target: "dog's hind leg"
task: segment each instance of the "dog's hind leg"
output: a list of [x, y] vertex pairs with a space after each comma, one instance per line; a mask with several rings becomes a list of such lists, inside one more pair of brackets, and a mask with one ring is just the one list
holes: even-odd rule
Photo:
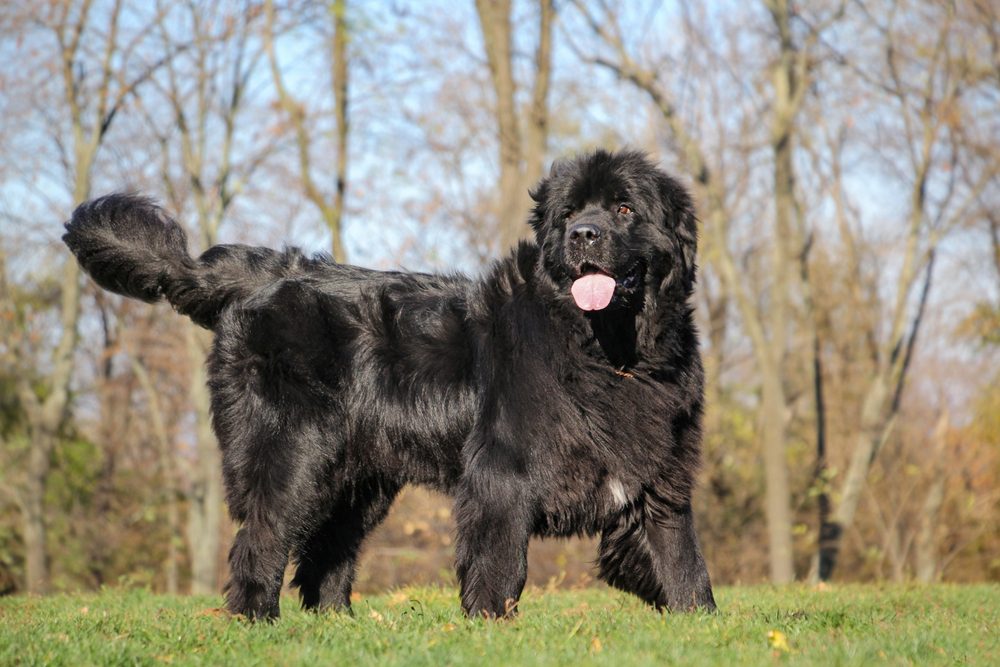
[[333, 609], [349, 611], [351, 590], [355, 573], [356, 560], [364, 539], [386, 516], [399, 490], [398, 484], [373, 480], [353, 486], [343, 491], [330, 515], [301, 546], [296, 554], [297, 568], [292, 584], [299, 587], [303, 608], [315, 610]]
[[262, 521], [251, 519], [242, 526], [237, 534], [229, 554], [230, 578], [225, 590], [227, 608], [231, 613], [245, 616], [253, 620], [269, 620], [279, 617], [279, 597], [288, 556], [288, 549], [285, 537], [272, 526]]
[[282, 283], [273, 294], [263, 295], [250, 306], [228, 309], [221, 318], [209, 363], [209, 384], [212, 395], [213, 422], [223, 454], [222, 469], [230, 515], [242, 525], [230, 553], [231, 578], [226, 593], [228, 610], [254, 618], [273, 618], [279, 615], [279, 595], [288, 558], [320, 524], [331, 501], [329, 476], [337, 464], [343, 446], [341, 433], [334, 425], [339, 408], [332, 390], [340, 380], [330, 350], [336, 350], [323, 309], [334, 308], [314, 292], [294, 283]]
[[700, 550], [694, 528], [690, 506], [675, 507], [663, 499], [648, 495], [614, 518], [602, 533], [598, 560], [600, 577], [612, 586], [637, 595], [657, 608], [673, 611], [687, 611], [699, 608], [713, 611], [716, 607], [706, 566]]
[[222, 411], [216, 411], [216, 423], [224, 426], [219, 432], [223, 453], [223, 471], [230, 514], [241, 525], [229, 554], [230, 579], [226, 587], [227, 608], [230, 612], [254, 619], [272, 619], [279, 616], [279, 597], [290, 552], [294, 552], [320, 521], [316, 508], [322, 507], [324, 489], [318, 479], [327, 469], [313, 452], [312, 446], [325, 436], [304, 411], [296, 411], [290, 402], [283, 411], [284, 419], [269, 422], [260, 416], [268, 414], [251, 395], [250, 400], [241, 400], [238, 405], [258, 406], [257, 420], [248, 416], [242, 429], [229, 428], [231, 415]]

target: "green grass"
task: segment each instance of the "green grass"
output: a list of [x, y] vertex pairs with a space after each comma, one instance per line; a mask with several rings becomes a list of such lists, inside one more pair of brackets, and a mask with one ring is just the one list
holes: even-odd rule
[[631, 597], [604, 589], [548, 592], [530, 589], [523, 598], [519, 618], [506, 622], [469, 621], [460, 616], [456, 592], [448, 589], [407, 589], [355, 602], [355, 616], [302, 613], [293, 598], [285, 598], [279, 623], [253, 625], [218, 613], [221, 598], [173, 597], [111, 589], [95, 594], [0, 598], [0, 664], [78, 665], [155, 664], [429, 665], [497, 664], [502, 665], [600, 664], [617, 665], [709, 664], [730, 665], [776, 664], [967, 664], [1000, 665], [1000, 586], [871, 586], [836, 586], [829, 589], [750, 587], [718, 589], [718, 614], [665, 615], [654, 612]]

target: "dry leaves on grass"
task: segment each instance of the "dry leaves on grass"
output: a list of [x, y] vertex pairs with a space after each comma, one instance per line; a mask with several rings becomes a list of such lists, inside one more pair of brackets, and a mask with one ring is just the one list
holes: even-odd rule
[[228, 618], [233, 616], [229, 611], [224, 608], [220, 608], [209, 608], [199, 611], [194, 615], [197, 617], [207, 617]]
[[791, 648], [786, 635], [782, 631], [773, 629], [767, 632], [767, 638], [769, 646], [777, 652], [790, 652]]

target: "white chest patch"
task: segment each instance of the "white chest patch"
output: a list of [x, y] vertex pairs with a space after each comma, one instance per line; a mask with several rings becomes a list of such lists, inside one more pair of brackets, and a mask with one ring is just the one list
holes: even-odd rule
[[624, 487], [621, 481], [615, 478], [608, 479], [607, 485], [610, 499], [614, 506], [620, 508], [624, 508], [628, 503], [628, 498]]

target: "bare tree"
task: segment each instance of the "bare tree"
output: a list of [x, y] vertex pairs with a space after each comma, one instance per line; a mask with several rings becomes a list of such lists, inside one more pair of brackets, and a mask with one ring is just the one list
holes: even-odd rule
[[[959, 45], [966, 40], [957, 33], [955, 6], [921, 6], [921, 22], [902, 21], [897, 1], [864, 6], [866, 20], [877, 32], [881, 60], [872, 59], [880, 68], [872, 71], [854, 64], [866, 85], [872, 87], [897, 118], [900, 145], [876, 149], [901, 180], [908, 183], [908, 200], [900, 263], [888, 309], [886, 329], [871, 336], [877, 341], [874, 369], [866, 380], [857, 430], [832, 517], [830, 539], [815, 559], [813, 569], [821, 579], [832, 575], [845, 531], [852, 526], [873, 462], [896, 428], [903, 392], [933, 284], [936, 251], [947, 234], [966, 219], [981, 193], [998, 175], [996, 161], [981, 165], [975, 160], [963, 160], [960, 107], [965, 99], [975, 95], [974, 85], [970, 85], [968, 62]], [[859, 238], [847, 238], [846, 248], [864, 248]], [[844, 225], [840, 232], [853, 237], [852, 229]], [[962, 184], [958, 176], [964, 171], [967, 177]]]
[[334, 150], [336, 154], [334, 167], [335, 187], [333, 194], [326, 193], [317, 180], [317, 173], [323, 173], [323, 166], [314, 166], [313, 146], [321, 132], [315, 123], [316, 111], [310, 111], [303, 102], [295, 98], [286, 83], [275, 45], [276, 35], [287, 26], [279, 26], [277, 13], [273, 0], [267, 0], [265, 5], [264, 42], [272, 78], [280, 106], [293, 134], [298, 158], [298, 177], [306, 197], [316, 208], [331, 235], [331, 247], [333, 258], [342, 264], [347, 258], [343, 243], [343, 218], [347, 187], [349, 155], [349, 53], [350, 31], [347, 0], [335, 0], [325, 4], [324, 27], [329, 30], [329, 63], [331, 71], [331, 95], [333, 100], [335, 132]]
[[[32, 35], [50, 41], [53, 69], [62, 82], [61, 99], [52, 105], [65, 113], [70, 132], [70, 144], [64, 146], [61, 135], [54, 138], [61, 150], [71, 200], [76, 204], [90, 197], [96, 160], [114, 121], [136, 91], [169, 56], [150, 62], [143, 62], [138, 52], [146, 33], [140, 25], [127, 40], [121, 31], [124, 4], [118, 0], [96, 11], [91, 0], [52, 3], [20, 26], [28, 31], [36, 24], [44, 35]], [[75, 261], [66, 261], [60, 280], [59, 336], [51, 353], [51, 368], [41, 390], [29, 381], [30, 376], [22, 374], [18, 389], [21, 406], [26, 413], [31, 443], [25, 474], [18, 495], [22, 517], [26, 555], [26, 589], [31, 592], [43, 592], [48, 589], [47, 536], [43, 502], [52, 454], [58, 442], [60, 430], [68, 415], [70, 403], [69, 385], [74, 371], [73, 355], [77, 342], [77, 325], [80, 315], [80, 271]]]
[[537, 0], [538, 40], [534, 60], [534, 77], [526, 118], [522, 118], [517, 105], [518, 86], [515, 80], [511, 33], [512, 23], [510, 0], [475, 0], [495, 98], [495, 112], [497, 125], [500, 175], [499, 225], [501, 249], [509, 247], [528, 233], [524, 213], [530, 208], [529, 190], [541, 177], [547, 151], [548, 131], [548, 98], [552, 66], [552, 32], [555, 10], [553, 0]]
[[[199, 247], [206, 249], [219, 243], [219, 230], [237, 197], [273, 150], [273, 141], [255, 143], [247, 139], [240, 123], [247, 112], [249, 83], [264, 55], [254, 39], [255, 26], [263, 16], [259, 6], [249, 0], [232, 9], [218, 9], [211, 3], [185, 5], [185, 25], [191, 27], [186, 57], [170, 61], [155, 82], [156, 96], [139, 100], [149, 129], [158, 139], [162, 181], [173, 211], [192, 210]], [[203, 361], [211, 346], [211, 334], [190, 323], [185, 323], [187, 350], [191, 360], [190, 401], [195, 413], [196, 456], [188, 491], [187, 534], [191, 565], [191, 591], [197, 594], [218, 591], [224, 505], [220, 454], [211, 424], [209, 395]], [[155, 30], [166, 50], [179, 41], [172, 23], [162, 20]], [[158, 428], [155, 434], [162, 447], [165, 434]], [[135, 371], [141, 383], [148, 374]], [[158, 113], [163, 107], [169, 112], [165, 115]], [[156, 402], [149, 404], [154, 413]]]
[[[794, 156], [801, 123], [800, 114], [816, 73], [818, 43], [826, 31], [843, 17], [846, 4], [842, 2], [812, 24], [805, 21], [787, 0], [764, 0], [775, 29], [779, 53], [772, 66], [772, 107], [770, 129], [770, 144], [773, 155], [773, 177], [775, 221], [771, 268], [774, 282], [772, 292], [782, 296], [772, 298], [768, 314], [771, 350], [779, 355], [785, 355], [788, 317], [793, 297], [793, 281], [797, 278], [796, 292], [800, 293], [808, 311], [801, 320], [811, 345], [817, 448], [820, 453], [825, 449], [825, 416], [823, 406], [823, 380], [819, 352], [820, 347], [814, 321], [812, 293], [808, 266], [811, 238], [797, 190], [797, 180]], [[790, 497], [784, 449], [765, 447], [766, 465], [775, 472], [768, 477], [767, 504], [774, 526], [791, 525], [791, 514], [787, 502]], [[793, 580], [791, 534], [787, 531], [774, 528], [770, 536], [771, 547], [782, 556], [772, 561], [772, 581], [787, 582]], [[768, 392], [766, 383], [763, 395], [763, 421], [775, 430], [785, 418], [782, 413], [768, 414], [772, 411], [784, 412], [787, 402], [784, 387], [777, 387]], [[771, 359], [765, 366], [779, 368], [777, 373], [765, 373], [765, 383], [782, 378], [781, 359]], [[805, 39], [795, 38], [795, 22], [805, 27]], [[776, 443], [784, 438], [775, 433], [765, 439], [765, 443]], [[793, 266], [797, 259], [799, 266], [797, 274]]]

